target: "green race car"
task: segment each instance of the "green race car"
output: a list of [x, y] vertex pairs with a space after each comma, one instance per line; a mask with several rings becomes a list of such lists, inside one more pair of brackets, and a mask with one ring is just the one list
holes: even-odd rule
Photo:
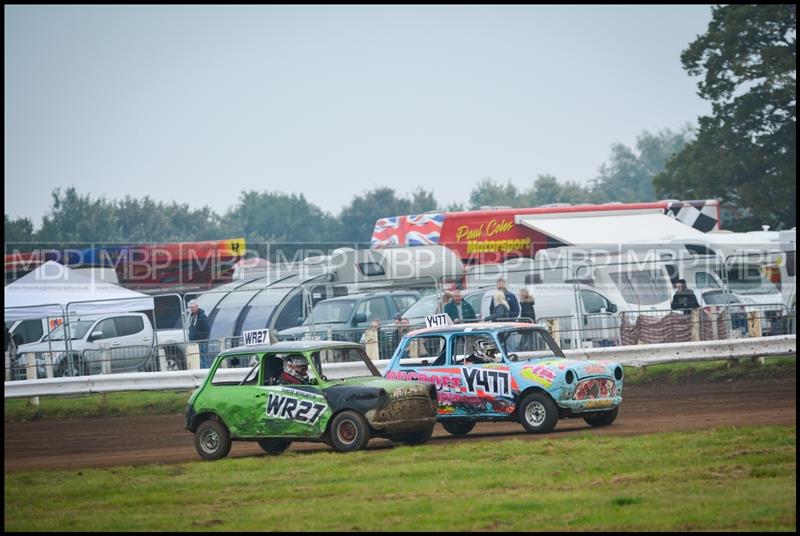
[[[204, 460], [218, 460], [228, 454], [233, 440], [257, 441], [268, 454], [280, 454], [294, 441], [322, 441], [343, 452], [362, 449], [373, 435], [408, 444], [422, 444], [430, 438], [436, 421], [437, 403], [436, 388], [431, 384], [384, 379], [359, 344], [347, 342], [315, 341], [292, 341], [269, 345], [247, 346], [230, 349], [217, 355], [202, 386], [190, 397], [186, 412], [186, 428], [195, 434], [195, 448]], [[242, 378], [242, 367], [249, 369]]]

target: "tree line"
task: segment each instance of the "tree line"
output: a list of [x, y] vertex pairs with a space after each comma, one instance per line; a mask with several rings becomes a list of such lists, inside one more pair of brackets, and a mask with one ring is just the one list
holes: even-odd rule
[[523, 188], [484, 177], [474, 186], [464, 204], [441, 205], [432, 192], [420, 188], [409, 195], [399, 195], [393, 188], [379, 187], [357, 196], [336, 216], [307, 201], [306, 196], [272, 191], [243, 191], [236, 205], [219, 215], [209, 208], [126, 197], [120, 200], [93, 199], [71, 187], [53, 190], [51, 207], [38, 230], [30, 219], [5, 217], [5, 242], [41, 247], [80, 243], [174, 242], [244, 237], [251, 243], [353, 244], [368, 242], [377, 218], [431, 211], [476, 209], [486, 205], [520, 207], [557, 203], [641, 202], [662, 199], [721, 199], [725, 228], [750, 231], [768, 223], [774, 230], [796, 226], [796, 5], [732, 5], [712, 7], [712, 19], [706, 33], [694, 40], [680, 56], [687, 74], [700, 77], [698, 94], [712, 103], [712, 115], [699, 118], [697, 129], [687, 126], [679, 131], [641, 132], [632, 148], [619, 143], [612, 145], [608, 162], [600, 166], [597, 176], [585, 185], [570, 181], [562, 182], [551, 175], [539, 175]]

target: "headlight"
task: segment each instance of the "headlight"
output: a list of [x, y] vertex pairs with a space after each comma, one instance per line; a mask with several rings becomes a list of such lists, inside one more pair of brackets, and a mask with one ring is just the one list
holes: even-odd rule
[[614, 376], [617, 381], [618, 381], [622, 380], [623, 376], [623, 370], [621, 366], [617, 366], [614, 371]]
[[565, 380], [567, 384], [571, 384], [574, 382], [575, 378], [575, 374], [572, 370], [568, 370], [565, 375]]

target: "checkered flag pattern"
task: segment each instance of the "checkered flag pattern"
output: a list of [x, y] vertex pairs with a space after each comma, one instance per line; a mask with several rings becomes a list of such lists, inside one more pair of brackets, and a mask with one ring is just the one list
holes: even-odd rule
[[719, 230], [719, 202], [716, 200], [698, 200], [696, 201], [672, 202], [665, 210], [665, 214], [674, 218], [702, 232], [708, 232], [714, 230]]

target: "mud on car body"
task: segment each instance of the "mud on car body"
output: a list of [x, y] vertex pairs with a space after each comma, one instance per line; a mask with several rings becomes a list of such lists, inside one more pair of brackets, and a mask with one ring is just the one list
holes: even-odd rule
[[[268, 345], [239, 347], [227, 350], [216, 357], [203, 384], [190, 398], [186, 412], [186, 428], [195, 434], [195, 446], [200, 456], [207, 461], [222, 458], [228, 454], [233, 440], [256, 441], [269, 454], [280, 454], [294, 441], [322, 441], [343, 452], [362, 449], [373, 435], [408, 444], [422, 444], [430, 438], [436, 421], [436, 390], [431, 384], [383, 379], [358, 343], [318, 341], [292, 341]], [[307, 364], [307, 379], [300, 383], [288, 383], [300, 380], [289, 373], [298, 359]], [[240, 367], [248, 367], [245, 375]], [[335, 362], [343, 366], [330, 367]]]
[[384, 374], [387, 379], [422, 381], [435, 385], [438, 392], [438, 419], [447, 431], [456, 435], [468, 433], [478, 421], [518, 421], [529, 433], [551, 432], [560, 418], [582, 418], [592, 426], [609, 425], [615, 420], [622, 400], [623, 369], [620, 364], [610, 361], [568, 360], [545, 328], [526, 323], [478, 323], [429, 328], [410, 333], [401, 341]]

